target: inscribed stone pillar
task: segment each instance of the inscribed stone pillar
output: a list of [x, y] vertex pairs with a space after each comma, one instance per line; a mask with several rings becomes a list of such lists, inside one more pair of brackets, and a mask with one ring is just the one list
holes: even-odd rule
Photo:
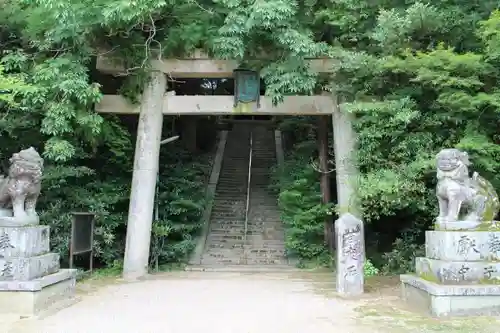
[[156, 183], [163, 117], [162, 109], [164, 96], [166, 91], [166, 76], [160, 72], [153, 72], [144, 90], [141, 104], [136, 143], [133, 174], [128, 217], [126, 244], [123, 273], [124, 279], [133, 280], [146, 275], [148, 271], [148, 265], [154, 203], [155, 188]]
[[339, 102], [337, 96], [333, 94], [333, 114], [332, 118], [334, 137], [334, 148], [336, 175], [337, 191], [337, 197], [340, 213], [349, 212], [356, 216], [361, 217], [361, 215], [357, 193], [357, 186], [359, 174], [356, 164], [356, 134], [353, 128], [354, 115], [347, 112], [342, 112], [338, 104]]
[[338, 293], [345, 296], [355, 296], [363, 294], [364, 290], [364, 271], [365, 253], [364, 230], [363, 222], [350, 213], [343, 213], [335, 223], [335, 231], [337, 239], [336, 274], [336, 285]]

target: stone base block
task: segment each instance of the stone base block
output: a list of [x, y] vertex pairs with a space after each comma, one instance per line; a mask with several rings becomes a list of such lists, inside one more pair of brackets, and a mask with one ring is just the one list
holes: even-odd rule
[[443, 284], [488, 284], [500, 282], [500, 262], [477, 262], [455, 261], [454, 262], [417, 257], [416, 260], [416, 271], [417, 275], [427, 280], [434, 281]]
[[35, 226], [39, 224], [39, 219], [38, 215], [34, 216], [28, 216], [20, 218], [18, 216], [17, 218], [12, 216], [4, 216], [0, 217], [0, 226], [5, 227], [14, 227], [31, 226]]
[[449, 261], [496, 261], [500, 260], [500, 231], [426, 231], [426, 258]]
[[449, 222], [445, 220], [436, 219], [436, 225], [439, 229], [448, 230], [469, 230], [474, 229], [480, 226], [482, 222], [481, 221], [471, 220], [455, 221]]
[[500, 285], [440, 285], [412, 275], [401, 275], [402, 289], [402, 298], [411, 305], [435, 317], [458, 316], [495, 315], [500, 315]]
[[44, 226], [40, 225], [38, 226], [14, 227], [0, 227], [0, 257], [31, 257], [41, 255], [49, 252], [49, 241], [50, 233], [49, 226]]
[[0, 281], [0, 314], [13, 314], [21, 316], [33, 316], [45, 311], [55, 306], [60, 302], [65, 302], [69, 299], [75, 297], [76, 275], [76, 270], [64, 269], [56, 273], [37, 279], [30, 281]]
[[60, 267], [59, 260], [59, 254], [53, 253], [48, 253], [43, 255], [32, 257], [10, 257], [0, 258], [0, 282], [5, 280], [10, 281], [27, 281], [58, 272]]

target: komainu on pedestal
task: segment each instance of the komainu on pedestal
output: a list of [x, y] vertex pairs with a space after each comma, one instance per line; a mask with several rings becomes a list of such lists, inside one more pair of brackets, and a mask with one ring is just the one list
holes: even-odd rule
[[435, 231], [426, 231], [426, 257], [416, 258], [416, 273], [401, 275], [403, 298], [411, 304], [419, 307], [435, 316], [491, 315], [500, 314], [500, 227], [494, 219], [500, 208], [498, 196], [491, 183], [475, 172], [470, 178], [468, 168], [470, 164], [468, 154], [457, 149], [444, 149], [436, 155], [437, 164], [437, 185], [436, 192], [439, 205], [439, 215], [436, 220]]
[[438, 229], [473, 229], [482, 225], [487, 227], [491, 225], [500, 208], [499, 198], [494, 188], [491, 183], [482, 177], [475, 171], [470, 179], [468, 168], [470, 164], [468, 154], [457, 149], [443, 149], [436, 156], [437, 164], [437, 179], [438, 181], [436, 190], [439, 206], [439, 215], [436, 221], [436, 225]]
[[24, 316], [31, 316], [60, 304], [73, 299], [76, 281], [76, 270], [60, 269], [60, 254], [50, 252], [50, 232], [48, 226], [39, 225], [39, 218], [36, 212], [36, 203], [41, 191], [41, 182], [43, 170], [43, 160], [33, 147], [14, 154], [10, 160], [10, 167], [7, 177], [0, 176], [0, 314], [14, 314]]
[[14, 154], [10, 159], [10, 166], [7, 177], [0, 175], [0, 226], [13, 226], [36, 225], [40, 222], [36, 211], [36, 203], [41, 190], [41, 181], [43, 170], [43, 160], [34, 148], [31, 147]]

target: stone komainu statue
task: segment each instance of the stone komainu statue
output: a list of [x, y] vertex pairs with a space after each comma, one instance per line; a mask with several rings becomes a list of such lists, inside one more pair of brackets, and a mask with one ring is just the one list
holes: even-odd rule
[[16, 225], [37, 224], [39, 220], [35, 209], [38, 197], [41, 190], [41, 181], [43, 170], [43, 160], [34, 148], [31, 147], [14, 154], [10, 159], [10, 166], [7, 178], [0, 175], [0, 208], [5, 209], [12, 207], [12, 216], [4, 216], [0, 217], [0, 225]]
[[444, 226], [448, 228], [469, 229], [479, 226], [482, 222], [492, 222], [499, 210], [500, 206], [499, 199], [497, 194], [491, 183], [482, 177], [475, 171], [471, 179], [469, 176], [468, 167], [470, 164], [467, 153], [456, 149], [443, 149], [436, 155], [437, 165], [437, 185], [436, 192], [439, 204], [439, 215], [437, 221], [438, 226]]

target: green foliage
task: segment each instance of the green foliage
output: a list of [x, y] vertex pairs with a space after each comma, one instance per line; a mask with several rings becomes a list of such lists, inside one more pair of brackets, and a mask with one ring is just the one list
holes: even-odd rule
[[159, 206], [159, 219], [153, 225], [153, 232], [150, 261], [152, 265], [177, 262], [185, 262], [187, 257], [196, 245], [196, 238], [202, 226], [201, 218], [207, 204], [206, 187], [211, 166], [212, 154], [205, 154], [193, 159], [187, 154], [178, 149], [168, 155], [172, 156], [177, 150], [178, 155], [177, 159], [169, 159], [162, 169], [160, 176], [159, 190], [160, 194], [158, 198]]
[[[335, 67], [335, 75], [328, 87], [341, 95], [349, 102], [344, 104], [344, 109], [355, 114], [359, 148], [357, 159], [361, 175], [358, 192], [360, 196], [365, 221], [373, 233], [389, 232], [393, 240], [398, 237], [392, 251], [382, 244], [376, 244], [368, 234], [369, 247], [388, 252], [383, 258], [384, 271], [413, 271], [413, 256], [421, 254], [422, 233], [436, 217], [434, 156], [443, 147], [455, 147], [469, 151], [474, 169], [492, 181], [495, 187], [500, 186], [498, 145], [499, 75], [498, 69], [500, 44], [498, 31], [500, 15], [496, 9], [499, 4], [492, 1], [473, 2], [449, 1], [438, 3], [390, 1], [374, 2], [335, 0], [333, 7], [319, 3], [314, 20], [331, 27], [322, 37], [332, 46], [331, 53], [338, 61]], [[312, 154], [306, 151], [300, 156], [306, 161]], [[309, 145], [310, 138], [302, 138], [302, 144]], [[410, 232], [412, 237], [405, 236]]]
[[364, 277], [366, 277], [366, 278], [379, 275], [380, 272], [378, 268], [374, 266], [372, 262], [368, 259], [367, 259], [364, 264], [363, 270], [364, 272]]
[[[312, 152], [311, 146], [302, 142], [301, 147], [295, 145], [293, 152], [286, 157], [285, 164], [274, 171], [274, 186], [279, 194], [279, 205], [282, 211], [282, 219], [286, 228], [286, 246], [289, 255], [299, 258], [300, 265], [313, 261], [329, 266], [331, 260], [324, 242], [324, 231], [325, 219], [331, 219], [333, 206], [321, 204], [321, 195], [319, 183], [319, 173], [311, 167], [309, 157]], [[289, 122], [288, 133], [293, 133], [294, 126]]]
[[413, 272], [415, 269], [415, 258], [425, 256], [425, 247], [421, 244], [415, 242], [415, 239], [404, 239], [398, 238], [394, 243], [391, 251], [384, 254], [383, 258], [385, 262], [382, 268], [382, 272], [386, 274], [403, 274], [409, 272]]

